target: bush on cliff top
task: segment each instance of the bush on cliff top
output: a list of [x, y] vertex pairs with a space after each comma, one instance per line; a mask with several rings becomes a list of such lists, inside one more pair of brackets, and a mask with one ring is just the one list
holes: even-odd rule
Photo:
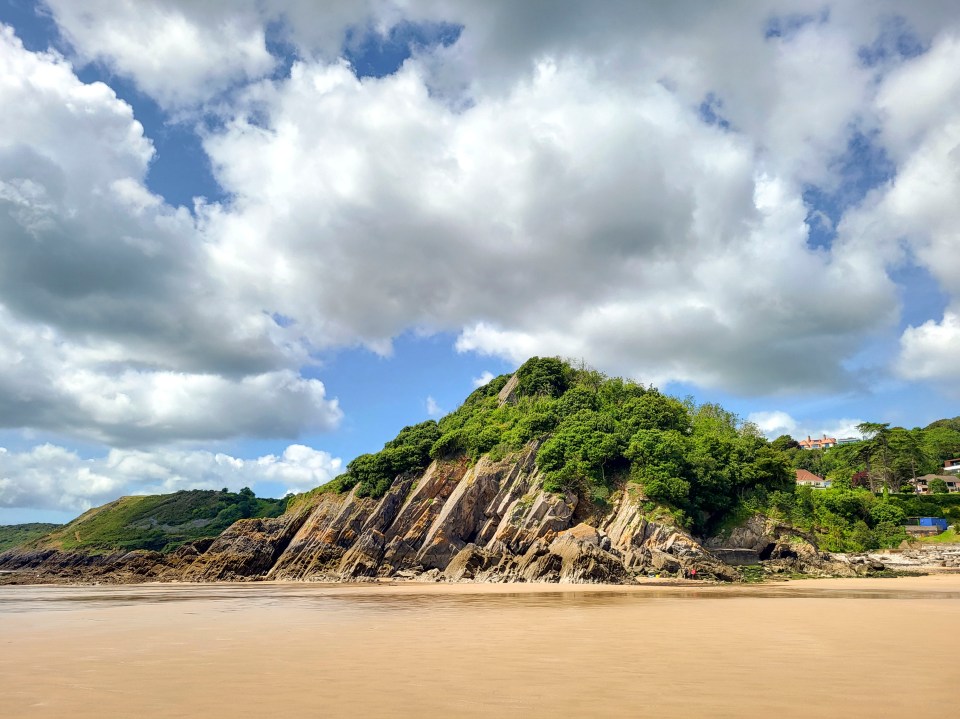
[[441, 436], [436, 421], [430, 420], [416, 425], [404, 427], [395, 439], [385, 444], [384, 449], [377, 453], [361, 455], [348, 464], [347, 471], [336, 479], [338, 491], [346, 491], [357, 486], [357, 496], [363, 497], [368, 496], [379, 497], [386, 493], [394, 479], [404, 473], [423, 469], [430, 463], [430, 449]]

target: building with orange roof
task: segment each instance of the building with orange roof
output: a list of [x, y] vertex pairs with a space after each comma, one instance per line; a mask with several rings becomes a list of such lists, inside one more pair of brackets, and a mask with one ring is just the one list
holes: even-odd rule
[[838, 444], [838, 440], [832, 437], [828, 437], [824, 434], [821, 439], [813, 439], [808, 435], [807, 440], [799, 440], [798, 443], [801, 448], [809, 450], [816, 449], [824, 449], [836, 446]]
[[809, 486], [815, 488], [827, 488], [831, 486], [831, 482], [804, 469], [795, 469], [796, 477], [796, 483], [800, 486]]

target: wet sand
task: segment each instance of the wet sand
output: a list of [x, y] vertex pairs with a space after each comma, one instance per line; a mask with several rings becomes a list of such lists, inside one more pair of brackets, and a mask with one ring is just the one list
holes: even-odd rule
[[567, 717], [870, 717], [943, 713], [956, 707], [955, 654], [960, 628], [960, 574], [873, 580], [808, 580], [769, 585], [600, 587], [533, 585], [162, 585], [111, 587], [0, 587], [0, 717]]

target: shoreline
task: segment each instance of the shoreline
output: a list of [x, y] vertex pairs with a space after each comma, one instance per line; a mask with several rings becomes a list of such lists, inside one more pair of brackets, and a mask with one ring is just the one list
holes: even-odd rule
[[[960, 630], [960, 574], [938, 574], [913, 577], [793, 580], [766, 584], [717, 585], [690, 581], [640, 585], [383, 583], [325, 584], [304, 582], [164, 583], [133, 585], [0, 587], [0, 689], [6, 717], [97, 719], [106, 716], [231, 718], [272, 716], [379, 717], [622, 717], [626, 716], [764, 718], [907, 716], [919, 712], [945, 713], [955, 706], [956, 690], [939, 652], [913, 653], [903, 662], [904, 647], [935, 647]], [[897, 681], [885, 681], [894, 665]]]
[[645, 579], [630, 583], [611, 584], [597, 583], [513, 582], [425, 582], [392, 578], [359, 582], [341, 582], [274, 580], [204, 582], [177, 581], [128, 583], [62, 583], [56, 582], [0, 585], [0, 591], [23, 589], [114, 589], [118, 590], [178, 588], [226, 588], [254, 590], [259, 587], [299, 589], [312, 588], [353, 593], [458, 594], [532, 594], [555, 593], [642, 593], [649, 590], [687, 590], [742, 593], [774, 588], [821, 589], [847, 590], [868, 588], [877, 589], [894, 589], [893, 582], [899, 582], [898, 590], [912, 584], [924, 589], [954, 584], [960, 592], [960, 570], [942, 570], [920, 573], [905, 573], [893, 576], [849, 577], [793, 577], [773, 578], [758, 582], [742, 582], [732, 583], [672, 578]]

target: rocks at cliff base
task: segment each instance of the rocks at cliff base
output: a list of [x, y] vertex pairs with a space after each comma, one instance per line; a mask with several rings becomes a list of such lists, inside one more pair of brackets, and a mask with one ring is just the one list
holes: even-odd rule
[[755, 561], [766, 574], [777, 575], [793, 574], [816, 577], [861, 577], [883, 575], [894, 573], [926, 573], [960, 568], [960, 545], [908, 545], [897, 550], [867, 553], [835, 553], [820, 551], [813, 536], [760, 515], [755, 515], [723, 537], [714, 537], [704, 542], [717, 556], [739, 565], [748, 564], [751, 555], [757, 556]]
[[443, 573], [445, 579], [452, 581], [470, 580], [474, 579], [481, 573], [496, 565], [500, 556], [481, 549], [471, 543], [462, 548], [447, 565]]
[[239, 520], [221, 534], [205, 551], [183, 567], [174, 567], [162, 577], [166, 579], [181, 579], [189, 581], [235, 581], [264, 575], [269, 571], [301, 525], [306, 517], [295, 515], [284, 515], [273, 519], [253, 519]]
[[831, 560], [830, 555], [819, 551], [812, 536], [795, 528], [777, 522], [761, 515], [754, 515], [727, 535], [709, 538], [705, 543], [706, 547], [716, 552], [719, 558], [728, 560], [733, 565], [740, 566], [759, 563], [770, 573], [802, 573], [817, 576], [830, 576], [837, 573], [845, 575], [850, 571], [844, 563]]
[[549, 544], [549, 553], [560, 557], [559, 581], [569, 583], [619, 583], [627, 577], [626, 569], [618, 558], [601, 548], [600, 536], [596, 529], [583, 523], [569, 530], [562, 532]]
[[645, 519], [636, 495], [621, 491], [609, 512], [599, 518], [598, 526], [574, 520], [578, 504], [577, 495], [545, 493], [535, 464], [536, 442], [523, 452], [500, 462], [482, 458], [471, 468], [463, 460], [435, 462], [412, 482], [399, 479], [380, 502], [359, 499], [352, 493], [323, 495], [266, 577], [275, 579], [352, 580], [363, 578], [422, 578], [429, 581], [616, 582], [631, 581], [634, 576], [653, 573], [733, 581], [739, 578], [736, 570], [722, 563], [691, 537], [674, 527]]
[[47, 550], [21, 553], [11, 550], [0, 556], [0, 569], [8, 573], [0, 574], [0, 579], [6, 584], [18, 584], [39, 582], [124, 584], [156, 580], [159, 574], [165, 567], [166, 556], [158, 552], [139, 550], [131, 552], [118, 552], [98, 554], [58, 550]]

